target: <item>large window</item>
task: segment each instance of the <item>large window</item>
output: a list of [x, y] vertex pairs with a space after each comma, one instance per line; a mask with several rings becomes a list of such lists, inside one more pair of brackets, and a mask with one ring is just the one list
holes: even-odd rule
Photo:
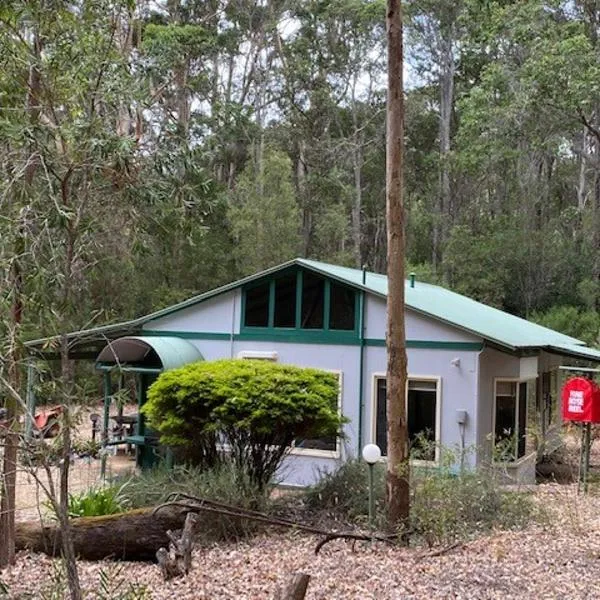
[[[415, 378], [409, 377], [406, 394], [407, 421], [409, 441], [412, 459], [433, 462], [437, 458], [439, 442], [439, 379], [429, 378]], [[387, 454], [386, 378], [382, 376], [375, 376], [375, 442], [381, 448], [383, 456]]]
[[273, 331], [289, 329], [298, 329], [315, 332], [348, 332], [352, 335], [357, 335], [357, 293], [354, 289], [330, 280], [309, 271], [289, 271], [268, 281], [250, 285], [243, 290], [243, 305], [242, 328], [267, 328]]
[[528, 417], [528, 396], [535, 396], [535, 383], [528, 384], [528, 382], [511, 380], [495, 380], [494, 434], [494, 460], [513, 462], [525, 456], [527, 449], [526, 444], [527, 440], [526, 433]]

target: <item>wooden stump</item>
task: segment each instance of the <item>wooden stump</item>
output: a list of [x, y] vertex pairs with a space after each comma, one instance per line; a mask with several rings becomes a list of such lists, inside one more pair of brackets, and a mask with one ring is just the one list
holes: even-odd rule
[[278, 589], [273, 600], [304, 600], [307, 590], [310, 578], [310, 575], [303, 573], [295, 573], [288, 585], [283, 588]]
[[156, 557], [164, 579], [168, 580], [175, 577], [187, 575], [191, 569], [192, 553], [194, 537], [194, 529], [198, 519], [198, 515], [194, 513], [188, 513], [186, 517], [183, 529], [180, 536], [170, 530], [165, 533], [170, 541], [168, 550], [162, 546], [157, 552]]

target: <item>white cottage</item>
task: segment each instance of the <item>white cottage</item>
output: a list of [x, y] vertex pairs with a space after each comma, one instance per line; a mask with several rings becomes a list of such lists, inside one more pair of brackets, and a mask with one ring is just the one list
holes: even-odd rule
[[[337, 373], [341, 382], [340, 409], [349, 420], [345, 440], [309, 440], [294, 448], [282, 472], [283, 482], [294, 486], [312, 483], [319, 469], [332, 469], [340, 460], [359, 455], [363, 444], [377, 442], [385, 455], [386, 437], [385, 383], [386, 353], [385, 343], [387, 278], [382, 275], [305, 259], [296, 259], [136, 320], [67, 335], [72, 358], [97, 357], [97, 366], [104, 371], [107, 397], [110, 392], [110, 373], [116, 369], [134, 371], [138, 374], [140, 403], [144, 401], [146, 386], [159, 372], [194, 360], [232, 357], [264, 359], [324, 369]], [[409, 378], [406, 395], [410, 439], [420, 436], [434, 442], [436, 449], [420, 457], [432, 465], [440, 460], [440, 447], [473, 449], [467, 460], [472, 464], [488, 461], [501, 444], [505, 456], [503, 466], [516, 480], [533, 481], [540, 444], [560, 422], [559, 406], [560, 366], [600, 363], [600, 351], [586, 347], [583, 342], [490, 307], [443, 288], [411, 279], [406, 282], [406, 338]], [[126, 440], [140, 445], [140, 453], [146, 452], [143, 423], [139, 423], [137, 434]], [[48, 340], [37, 340], [27, 343], [32, 353], [49, 347]]]

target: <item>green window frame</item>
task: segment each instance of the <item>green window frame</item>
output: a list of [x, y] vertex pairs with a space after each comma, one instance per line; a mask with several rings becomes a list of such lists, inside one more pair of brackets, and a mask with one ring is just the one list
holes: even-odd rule
[[[338, 342], [358, 338], [359, 308], [359, 292], [353, 289], [354, 309], [353, 327], [349, 329], [331, 329], [331, 303], [332, 287], [337, 285], [343, 288], [352, 289], [348, 286], [318, 274], [313, 274], [324, 280], [322, 327], [316, 328], [302, 327], [303, 308], [302, 304], [303, 298], [304, 270], [295, 270], [296, 279], [295, 318], [294, 327], [275, 327], [275, 312], [276, 282], [289, 277], [291, 272], [287, 271], [265, 281], [264, 279], [245, 286], [242, 290], [241, 323], [239, 332], [249, 334], [267, 334], [274, 337], [288, 335], [293, 332], [297, 338], [332, 340]], [[252, 326], [246, 325], [246, 319], [247, 295], [248, 291], [264, 286], [268, 282], [268, 317], [266, 326]]]

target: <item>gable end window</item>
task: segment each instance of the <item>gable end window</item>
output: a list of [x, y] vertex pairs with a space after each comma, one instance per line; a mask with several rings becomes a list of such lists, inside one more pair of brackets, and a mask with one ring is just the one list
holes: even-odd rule
[[243, 303], [242, 328], [280, 330], [292, 329], [316, 332], [350, 332], [357, 335], [358, 327], [358, 311], [357, 292], [352, 288], [333, 281], [309, 271], [290, 271], [264, 282], [248, 286], [243, 291]]

